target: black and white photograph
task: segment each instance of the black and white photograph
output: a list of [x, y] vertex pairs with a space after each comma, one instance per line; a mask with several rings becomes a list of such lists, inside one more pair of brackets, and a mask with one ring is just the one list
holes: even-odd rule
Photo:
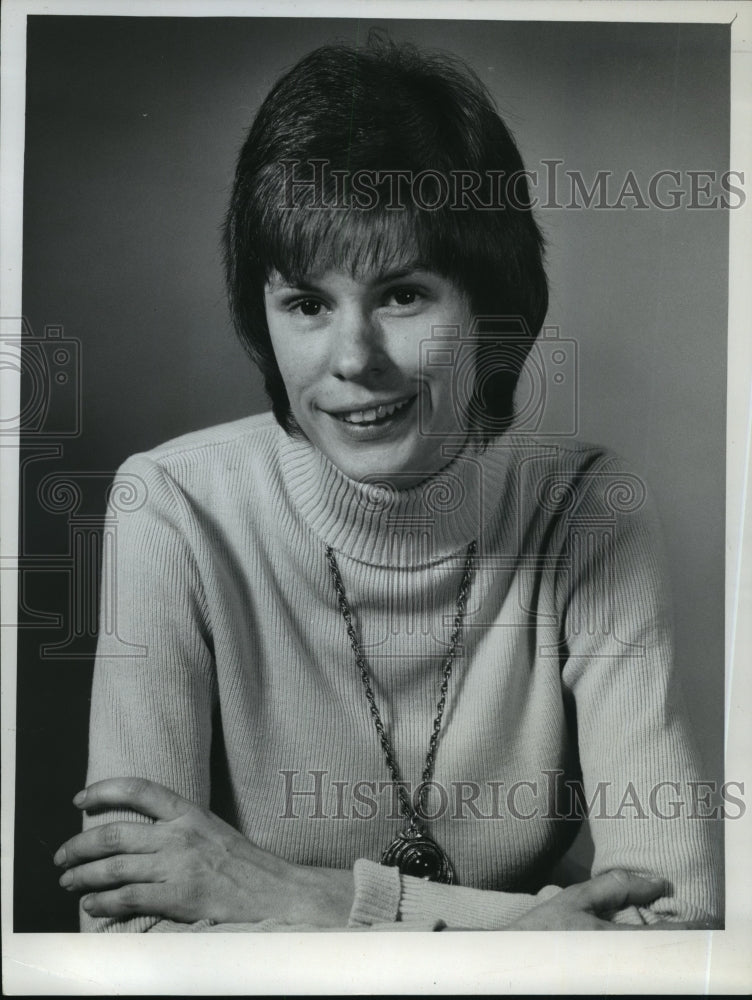
[[478, 3], [50, 3], [10, 0], [2, 14], [2, 337], [3, 943], [7, 994], [556, 993], [746, 993], [750, 987], [749, 712], [750, 560], [743, 550], [750, 425], [750, 8], [744, 4]]

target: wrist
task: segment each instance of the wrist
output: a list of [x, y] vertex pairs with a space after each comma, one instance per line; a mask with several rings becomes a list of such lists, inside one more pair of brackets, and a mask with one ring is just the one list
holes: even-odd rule
[[290, 922], [296, 924], [310, 924], [321, 927], [332, 928], [345, 928], [354, 902], [355, 890], [352, 870], [309, 867], [293, 864], [292, 881], [291, 915]]

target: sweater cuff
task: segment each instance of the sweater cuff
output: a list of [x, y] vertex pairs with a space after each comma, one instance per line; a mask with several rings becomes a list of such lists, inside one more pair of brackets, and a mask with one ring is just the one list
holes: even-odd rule
[[408, 876], [402, 876], [402, 893], [399, 910], [400, 919], [413, 925], [430, 917], [456, 929], [473, 929], [496, 930], [504, 929], [538, 905], [561, 892], [560, 887], [552, 885], [542, 888], [536, 895], [475, 889], [461, 886], [448, 886]]
[[366, 859], [359, 859], [355, 862], [353, 870], [355, 887], [355, 895], [347, 926], [354, 927], [394, 922], [398, 920], [401, 891], [400, 873], [396, 867], [387, 867]]

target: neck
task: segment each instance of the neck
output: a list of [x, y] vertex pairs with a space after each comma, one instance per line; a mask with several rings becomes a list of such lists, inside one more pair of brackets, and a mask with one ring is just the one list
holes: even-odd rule
[[346, 556], [374, 565], [416, 567], [462, 553], [470, 541], [481, 536], [487, 510], [494, 504], [484, 502], [484, 497], [498, 497], [506, 475], [506, 452], [492, 447], [482, 454], [470, 446], [445, 446], [446, 463], [440, 470], [408, 488], [398, 489], [386, 479], [358, 482], [349, 478], [307, 440], [284, 435], [281, 448], [281, 464], [288, 491], [301, 514], [325, 545]]

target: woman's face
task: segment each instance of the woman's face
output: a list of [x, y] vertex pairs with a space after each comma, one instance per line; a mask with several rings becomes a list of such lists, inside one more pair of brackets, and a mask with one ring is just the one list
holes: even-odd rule
[[266, 316], [276, 359], [286, 387], [293, 416], [302, 432], [345, 474], [356, 481], [376, 476], [400, 488], [413, 485], [448, 464], [441, 444], [461, 439], [466, 429], [463, 416], [456, 414], [452, 364], [425, 364], [426, 345], [435, 327], [454, 327], [466, 337], [470, 320], [470, 307], [465, 295], [451, 280], [415, 263], [387, 272], [374, 269], [355, 278], [346, 270], [334, 269], [311, 275], [294, 287], [275, 273], [265, 287]]

